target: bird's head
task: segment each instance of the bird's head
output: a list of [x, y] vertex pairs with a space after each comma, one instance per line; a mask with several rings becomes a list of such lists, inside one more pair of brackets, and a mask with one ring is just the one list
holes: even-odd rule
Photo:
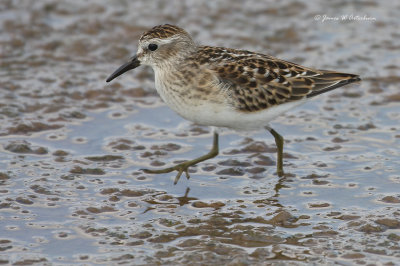
[[128, 62], [124, 64], [108, 77], [106, 81], [109, 82], [120, 75], [141, 65], [148, 65], [154, 68], [162, 68], [160, 67], [168, 68], [169, 65], [179, 61], [192, 53], [196, 48], [196, 46], [189, 34], [183, 29], [173, 25], [166, 24], [164, 25], [157, 26], [142, 34], [139, 40], [137, 53]]

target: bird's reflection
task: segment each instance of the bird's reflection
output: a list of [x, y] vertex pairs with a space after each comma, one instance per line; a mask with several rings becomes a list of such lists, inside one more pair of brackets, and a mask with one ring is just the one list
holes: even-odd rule
[[[190, 189], [191, 188], [187, 187], [184, 195], [176, 198], [179, 201], [176, 203], [180, 205], [178, 206], [183, 206], [195, 200], [198, 200], [198, 198], [194, 197], [188, 197], [189, 191], [190, 193]], [[152, 204], [146, 208], [143, 212], [143, 214], [146, 213], [151, 210], [155, 209], [156, 208], [152, 206], [155, 205], [166, 205], [166, 204], [170, 205], [175, 203], [167, 202], [161, 202], [154, 199], [150, 199], [152, 200], [146, 200], [147, 203]]]

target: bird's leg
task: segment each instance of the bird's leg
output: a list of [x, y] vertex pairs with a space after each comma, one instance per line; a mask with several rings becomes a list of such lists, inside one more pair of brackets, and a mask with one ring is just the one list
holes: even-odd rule
[[274, 136], [276, 145], [277, 147], [277, 173], [279, 177], [283, 176], [284, 172], [283, 171], [283, 148], [284, 140], [282, 136], [273, 129], [268, 127], [265, 128]]
[[189, 167], [194, 165], [198, 163], [212, 158], [218, 155], [219, 151], [218, 138], [218, 133], [214, 132], [213, 143], [212, 149], [206, 154], [195, 159], [178, 164], [172, 167], [167, 168], [158, 170], [141, 169], [146, 173], [155, 174], [168, 173], [174, 171], [178, 171], [178, 173], [175, 179], [174, 184], [177, 184], [178, 180], [184, 171], [188, 180], [190, 177], [188, 170]]

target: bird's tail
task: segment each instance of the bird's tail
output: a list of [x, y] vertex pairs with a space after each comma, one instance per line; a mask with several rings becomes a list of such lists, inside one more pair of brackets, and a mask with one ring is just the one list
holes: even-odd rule
[[307, 93], [307, 98], [310, 98], [320, 94], [324, 93], [351, 83], [356, 82], [361, 80], [359, 76], [354, 74], [343, 73], [331, 71], [319, 70], [320, 74], [312, 77], [315, 85], [312, 90], [308, 95]]

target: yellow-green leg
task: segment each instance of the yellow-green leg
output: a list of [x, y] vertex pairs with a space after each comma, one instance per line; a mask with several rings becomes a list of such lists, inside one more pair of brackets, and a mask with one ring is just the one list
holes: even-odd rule
[[267, 126], [267, 130], [274, 136], [276, 145], [277, 147], [277, 173], [279, 177], [283, 176], [284, 175], [283, 168], [283, 148], [284, 140], [282, 136], [273, 129], [268, 127]]
[[178, 173], [175, 179], [174, 183], [176, 185], [184, 171], [188, 180], [190, 177], [188, 170], [189, 167], [194, 165], [198, 163], [212, 158], [218, 155], [219, 151], [218, 138], [218, 133], [214, 132], [213, 145], [211, 150], [206, 154], [195, 159], [178, 164], [172, 167], [169, 167], [164, 169], [156, 170], [142, 169], [145, 173], [156, 174], [169, 173], [173, 171], [178, 171]]

